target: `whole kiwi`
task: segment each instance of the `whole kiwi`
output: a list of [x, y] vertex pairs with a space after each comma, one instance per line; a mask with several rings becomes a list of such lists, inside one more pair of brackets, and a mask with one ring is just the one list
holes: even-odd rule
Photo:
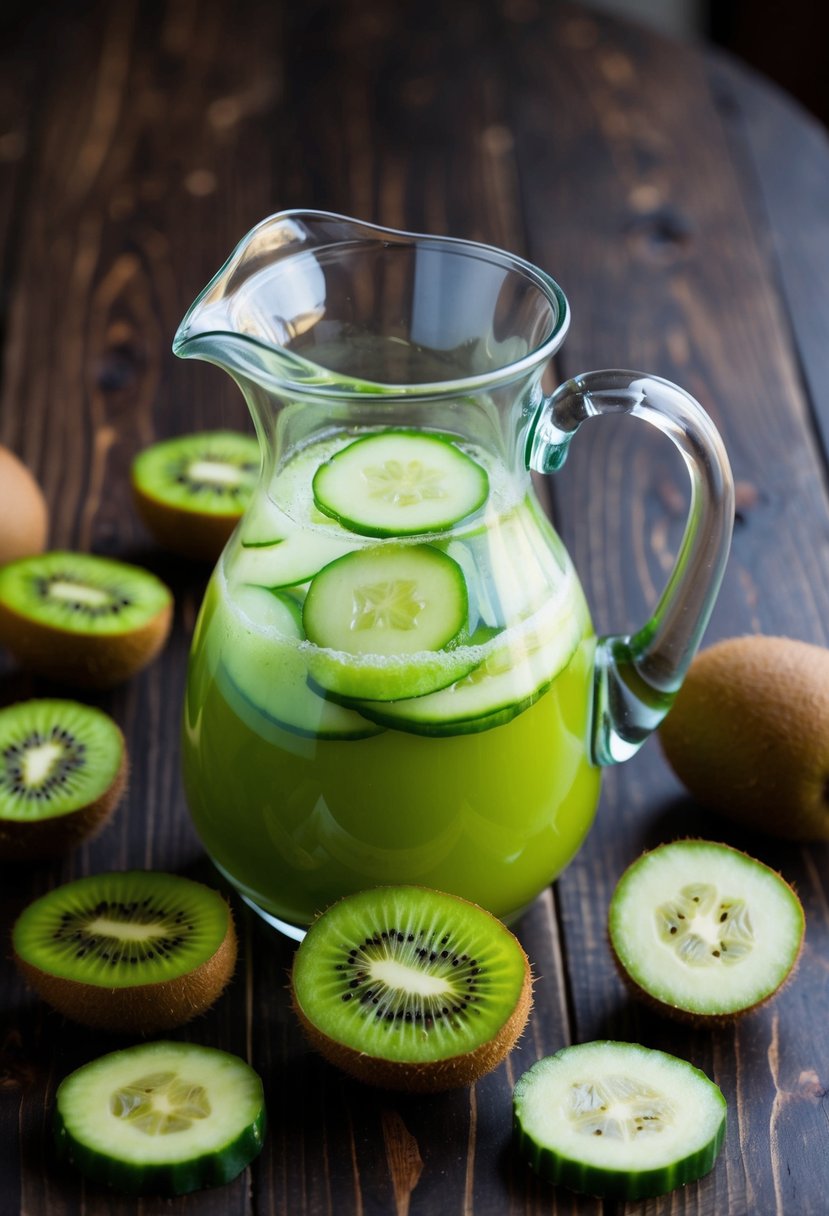
[[0, 444], [0, 518], [2, 522], [0, 529], [0, 564], [41, 552], [45, 547], [48, 529], [48, 513], [46, 503], [40, 487], [27, 467], [7, 448]]
[[829, 840], [829, 649], [787, 638], [757, 635], [729, 639], [714, 645], [696, 656], [671, 710], [659, 731], [664, 754], [677, 776], [697, 801], [752, 829], [792, 840]]

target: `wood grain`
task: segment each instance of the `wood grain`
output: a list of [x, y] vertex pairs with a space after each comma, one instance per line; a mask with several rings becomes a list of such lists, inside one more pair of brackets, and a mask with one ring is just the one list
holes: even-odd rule
[[[162, 5], [90, 1], [77, 13], [38, 3], [17, 18], [4, 54], [13, 74], [0, 77], [0, 293], [4, 318], [0, 439], [20, 452], [43, 482], [53, 509], [52, 543], [137, 559], [167, 578], [177, 595], [176, 630], [161, 660], [126, 687], [99, 699], [124, 727], [134, 759], [129, 799], [105, 833], [62, 864], [0, 873], [0, 915], [6, 927], [27, 900], [69, 877], [109, 868], [156, 866], [215, 881], [189, 824], [178, 775], [179, 713], [187, 650], [206, 573], [153, 549], [130, 505], [127, 468], [135, 451], [158, 436], [216, 425], [249, 426], [239, 393], [215, 369], [174, 361], [168, 345], [186, 306], [253, 222], [289, 205], [339, 210], [388, 224], [491, 241], [528, 256], [561, 281], [573, 305], [574, 322], [556, 374], [605, 365], [638, 366], [684, 383], [710, 410], [725, 436], [740, 487], [734, 553], [709, 637], [763, 630], [824, 642], [829, 611], [829, 520], [825, 476], [825, 362], [817, 321], [825, 311], [825, 214], [809, 207], [829, 166], [824, 141], [789, 108], [728, 65], [571, 7], [528, 0], [462, 0], [446, 13], [409, 0], [284, 3], [172, 0]], [[606, 774], [601, 812], [585, 850], [518, 926], [536, 973], [535, 1010], [528, 1032], [505, 1065], [470, 1090], [427, 1099], [376, 1093], [342, 1077], [307, 1052], [285, 995], [292, 949], [237, 905], [243, 959], [228, 995], [181, 1036], [246, 1056], [265, 1078], [270, 1128], [262, 1158], [230, 1187], [171, 1202], [110, 1197], [54, 1164], [49, 1128], [51, 1102], [60, 1076], [104, 1049], [97, 1037], [60, 1020], [27, 994], [4, 953], [0, 965], [0, 1211], [28, 1216], [157, 1216], [171, 1212], [249, 1216], [622, 1216], [628, 1209], [652, 1216], [817, 1216], [825, 1211], [829, 904], [826, 848], [784, 845], [740, 832], [688, 802], [650, 742], [636, 760]], [[644, 847], [690, 832], [740, 845], [795, 880], [808, 913], [807, 945], [798, 977], [772, 1006], [728, 1031], [682, 1030], [630, 1004], [609, 962], [603, 920], [620, 871]], [[724, 1156], [710, 1177], [676, 1195], [625, 1208], [541, 1185], [510, 1152], [510, 1094], [515, 1078], [539, 1056], [594, 1036], [634, 1039], [692, 1059], [721, 1083], [730, 1105]], [[645, 620], [674, 561], [688, 503], [683, 471], [663, 440], [638, 424], [607, 421], [582, 432], [552, 489], [554, 510], [602, 629], [629, 629]], [[0, 704], [45, 689], [4, 661]]]

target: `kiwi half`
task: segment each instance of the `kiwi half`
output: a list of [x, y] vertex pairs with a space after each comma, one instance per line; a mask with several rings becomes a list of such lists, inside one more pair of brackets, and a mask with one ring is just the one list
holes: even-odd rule
[[99, 830], [119, 802], [126, 785], [128, 764], [124, 737], [115, 722], [102, 711], [69, 700], [31, 700], [0, 709], [0, 860], [38, 859], [58, 855]]
[[174, 875], [150, 871], [127, 871], [88, 876], [57, 888], [30, 904], [17, 919], [12, 936], [15, 961], [25, 978], [45, 1001], [71, 1020], [96, 1028], [133, 1033], [148, 1033], [180, 1026], [212, 1005], [230, 980], [237, 956], [237, 942], [229, 905], [219, 893], [199, 883]]
[[480, 907], [453, 896], [422, 887], [381, 887], [351, 895], [334, 904], [313, 923], [297, 951], [292, 972], [292, 1002], [309, 1041], [330, 1062], [363, 1081], [385, 1088], [419, 1092], [436, 1092], [469, 1084], [498, 1065], [511, 1049], [526, 1024], [532, 1002], [530, 966], [522, 948], [509, 929]]
[[230, 431], [198, 433], [169, 439], [150, 446], [135, 458], [132, 468], [132, 485], [137, 510], [148, 529], [163, 547], [192, 559], [215, 561], [249, 503], [260, 470], [260, 451], [258, 442], [253, 436]]
[[727, 845], [698, 840], [684, 840], [660, 846], [638, 858], [623, 874], [610, 901], [608, 924], [610, 943], [618, 967], [634, 994], [672, 1017], [699, 1023], [725, 1022], [754, 1009], [771, 998], [792, 974], [802, 947], [805, 925], [803, 908], [794, 890], [770, 867]]
[[152, 660], [165, 643], [172, 621], [173, 596], [168, 587], [148, 571], [130, 564], [88, 554], [55, 551], [16, 561], [0, 568], [0, 639], [24, 667], [50, 678], [82, 687], [109, 688], [125, 680]]

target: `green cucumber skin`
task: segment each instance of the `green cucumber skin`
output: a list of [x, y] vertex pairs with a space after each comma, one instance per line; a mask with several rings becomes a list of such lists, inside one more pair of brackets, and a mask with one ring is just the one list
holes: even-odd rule
[[76, 1142], [69, 1132], [59, 1111], [55, 1114], [55, 1139], [59, 1159], [72, 1165], [90, 1179], [125, 1194], [178, 1196], [209, 1187], [222, 1186], [236, 1178], [260, 1152], [264, 1142], [266, 1120], [264, 1106], [256, 1121], [221, 1149], [180, 1162], [149, 1165], [136, 1165], [98, 1152]]
[[387, 728], [427, 737], [443, 737], [479, 733], [508, 723], [538, 701], [550, 687], [553, 681], [549, 680], [542, 685], [526, 698], [495, 709], [491, 712], [475, 718], [436, 721], [408, 720], [400, 715], [383, 712], [382, 703], [359, 700], [348, 702], [348, 707], [353, 708], [369, 720]]
[[551, 1150], [538, 1146], [532, 1138], [523, 1132], [516, 1117], [515, 1130], [518, 1152], [538, 1174], [552, 1184], [564, 1186], [574, 1191], [603, 1198], [631, 1201], [663, 1195], [701, 1178], [713, 1168], [724, 1140], [726, 1123], [724, 1116], [716, 1137], [700, 1150], [668, 1166], [627, 1174], [614, 1170], [601, 1168], [558, 1155]]

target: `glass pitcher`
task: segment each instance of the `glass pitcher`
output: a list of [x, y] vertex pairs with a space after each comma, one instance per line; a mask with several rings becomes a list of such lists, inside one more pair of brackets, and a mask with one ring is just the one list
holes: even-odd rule
[[[189, 309], [175, 337], [174, 352], [218, 364], [236, 380], [249, 405], [263, 453], [259, 488], [211, 577], [193, 640], [185, 706], [183, 765], [187, 797], [198, 833], [213, 861], [249, 904], [280, 929], [298, 938], [316, 913], [345, 893], [374, 885], [412, 882], [460, 894], [510, 921], [569, 863], [588, 833], [598, 800], [601, 767], [630, 757], [665, 715], [698, 644], [721, 580], [733, 524], [733, 490], [727, 458], [717, 432], [699, 404], [679, 387], [640, 372], [604, 371], [578, 376], [545, 397], [540, 376], [569, 328], [568, 302], [554, 280], [524, 260], [471, 242], [392, 231], [328, 213], [292, 211], [271, 216], [253, 229]], [[636, 634], [597, 638], [573, 564], [534, 495], [528, 470], [550, 473], [562, 464], [573, 435], [585, 418], [607, 413], [633, 413], [664, 431], [681, 452], [693, 483], [690, 515], [677, 563], [651, 619]]]

